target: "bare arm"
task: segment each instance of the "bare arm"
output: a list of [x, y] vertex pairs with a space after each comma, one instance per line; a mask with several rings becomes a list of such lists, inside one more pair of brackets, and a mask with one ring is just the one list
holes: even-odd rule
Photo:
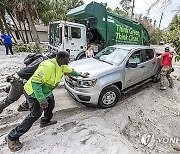
[[87, 49], [85, 53], [87, 59], [88, 52], [87, 54]]
[[94, 57], [94, 52], [95, 51], [91, 50], [92, 54], [92, 57]]
[[160, 59], [162, 58], [162, 55], [161, 55], [156, 58]]

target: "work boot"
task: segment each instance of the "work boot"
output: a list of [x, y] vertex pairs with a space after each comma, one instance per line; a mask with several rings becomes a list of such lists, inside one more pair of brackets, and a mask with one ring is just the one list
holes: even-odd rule
[[41, 128], [44, 127], [58, 123], [57, 122], [57, 120], [53, 120], [47, 123], [40, 123], [40, 126]]
[[3, 91], [7, 93], [9, 93], [11, 86], [6, 86], [8, 87], [3, 88]]
[[180, 151], [180, 144], [179, 146], [177, 145], [173, 145], [173, 147], [172, 148], [177, 151]]
[[18, 140], [20, 139], [18, 139], [14, 141], [9, 140], [8, 136], [6, 136], [5, 139], [6, 143], [7, 141], [8, 147], [12, 152], [14, 152], [19, 151], [23, 146], [23, 144]]
[[166, 90], [166, 87], [164, 86], [160, 86], [160, 90]]

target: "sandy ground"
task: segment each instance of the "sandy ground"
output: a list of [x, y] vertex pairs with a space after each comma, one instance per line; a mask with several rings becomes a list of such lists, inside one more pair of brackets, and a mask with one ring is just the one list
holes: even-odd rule
[[[54, 94], [56, 99], [56, 104], [54, 118], [58, 120], [57, 124], [44, 128], [39, 128], [39, 120], [35, 123], [31, 129], [24, 135], [20, 139], [24, 146], [17, 154], [97, 154], [150, 154], [148, 153], [175, 154], [179, 152], [173, 149], [173, 145], [180, 145], [180, 99], [179, 95], [180, 89], [180, 83], [176, 80], [180, 75], [180, 63], [174, 63], [175, 72], [172, 73], [175, 85], [173, 89], [168, 88], [166, 91], [159, 91], [157, 83], [148, 82], [124, 94], [121, 98], [117, 105], [109, 109], [94, 109], [88, 108], [76, 102], [70, 97], [62, 86], [55, 90]], [[0, 154], [9, 154], [11, 153], [6, 144], [4, 138], [10, 130], [20, 123], [29, 112], [17, 112], [16, 110], [18, 105], [23, 102], [24, 98], [23, 95], [19, 101], [11, 105], [0, 114]], [[6, 95], [1, 89], [7, 85], [5, 81], [6, 76], [14, 72], [23, 66], [22, 61], [27, 54], [28, 53], [15, 54], [15, 56], [6, 56], [1, 46], [0, 49], [0, 99], [2, 100]]]

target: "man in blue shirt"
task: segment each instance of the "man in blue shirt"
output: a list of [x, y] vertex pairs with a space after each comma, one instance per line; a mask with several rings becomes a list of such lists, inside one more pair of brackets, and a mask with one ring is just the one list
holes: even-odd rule
[[3, 40], [4, 45], [6, 49], [6, 53], [8, 56], [9, 53], [9, 49], [10, 51], [13, 56], [12, 46], [12, 42], [11, 37], [12, 39], [11, 35], [6, 32], [5, 33], [1, 35], [1, 37]]

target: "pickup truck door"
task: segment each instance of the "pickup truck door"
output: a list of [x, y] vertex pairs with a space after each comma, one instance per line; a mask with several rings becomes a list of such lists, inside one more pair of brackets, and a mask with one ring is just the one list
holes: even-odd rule
[[137, 62], [137, 66], [136, 68], [132, 68], [126, 67], [125, 70], [125, 81], [124, 88], [126, 88], [135, 84], [143, 80], [143, 77], [145, 68], [145, 64], [143, 60], [142, 50], [137, 50], [133, 52], [127, 61], [128, 64], [128, 60], [130, 62]]
[[155, 74], [155, 70], [157, 65], [155, 51], [152, 49], [145, 49], [144, 48], [143, 53], [145, 56], [145, 65], [144, 78], [142, 79], [146, 79], [149, 78]]

